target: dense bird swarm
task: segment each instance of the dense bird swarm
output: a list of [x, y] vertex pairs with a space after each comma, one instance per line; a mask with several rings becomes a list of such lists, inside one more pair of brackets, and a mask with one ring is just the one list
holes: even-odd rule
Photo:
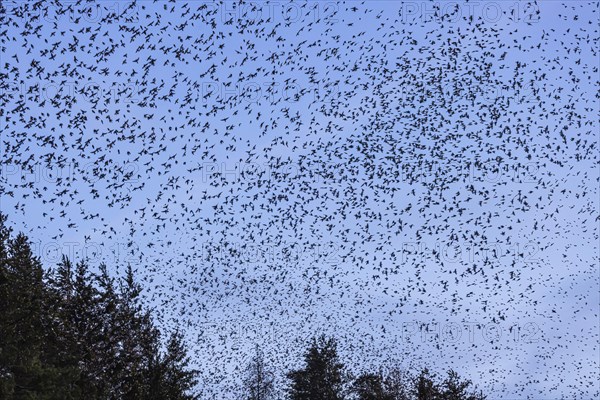
[[54, 261], [56, 253], [72, 252], [118, 269], [130, 264], [143, 279], [147, 303], [154, 307], [161, 327], [182, 326], [196, 358], [205, 392], [226, 393], [235, 385], [231, 378], [259, 342], [275, 365], [296, 357], [308, 338], [322, 332], [341, 338], [343, 356], [381, 366], [389, 361], [454, 368], [467, 373], [496, 397], [590, 398], [598, 395], [598, 52], [598, 4], [594, 2], [311, 2], [248, 2], [156, 1], [80, 2], [2, 2], [1, 26], [2, 208], [36, 242], [43, 261]]

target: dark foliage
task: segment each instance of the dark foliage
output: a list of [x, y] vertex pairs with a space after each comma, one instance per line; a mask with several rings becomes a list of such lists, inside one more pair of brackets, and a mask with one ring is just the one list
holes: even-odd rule
[[[134, 270], [128, 265], [124, 278], [116, 279], [110, 276], [105, 265], [100, 266], [98, 273], [91, 272], [84, 260], [74, 264], [66, 257], [54, 268], [45, 272], [39, 260], [33, 255], [27, 238], [21, 234], [14, 236], [5, 223], [7, 218], [0, 213], [0, 340], [0, 399], [63, 400], [193, 400], [199, 398], [195, 392], [197, 371], [193, 370], [180, 332], [174, 332], [163, 343], [160, 332], [154, 324], [151, 313], [143, 306], [141, 299], [142, 287], [136, 282]], [[336, 339], [321, 336], [312, 340], [304, 355], [304, 364], [302, 368], [288, 372], [287, 396], [292, 400], [485, 400], [485, 395], [471, 391], [471, 381], [462, 379], [453, 371], [449, 371], [446, 379], [440, 380], [426, 369], [413, 376], [409, 372], [394, 370], [387, 373], [365, 373], [353, 379], [338, 355]], [[243, 400], [272, 400], [276, 398], [275, 375], [258, 347], [243, 377]]]
[[315, 399], [326, 400], [340, 400], [344, 398], [343, 393], [344, 384], [346, 383], [346, 374], [343, 365], [338, 358], [336, 341], [330, 338], [320, 337], [318, 339], [314, 339], [312, 344], [307, 351], [304, 357], [305, 365], [303, 369], [292, 371], [288, 373], [288, 377], [291, 382], [289, 393], [290, 399], [295, 400], [311, 400]]
[[142, 399], [189, 400], [197, 398], [192, 392], [196, 385], [196, 372], [191, 370], [181, 334], [176, 331], [167, 341], [163, 352], [160, 332], [153, 323], [151, 314], [142, 306], [140, 297], [141, 287], [136, 283], [133, 271], [129, 266], [124, 278], [117, 282], [108, 274], [105, 266], [101, 266], [99, 275], [92, 273], [84, 260], [74, 265], [66, 256], [56, 268], [45, 273], [39, 260], [33, 255], [27, 239], [22, 233], [13, 238], [10, 229], [5, 225], [6, 217], [0, 215], [0, 335], [0, 399], [81, 399], [138, 400]]
[[269, 368], [259, 347], [257, 345], [255, 353], [247, 368], [243, 383], [244, 392], [242, 396], [242, 400], [269, 400], [274, 398], [274, 373]]

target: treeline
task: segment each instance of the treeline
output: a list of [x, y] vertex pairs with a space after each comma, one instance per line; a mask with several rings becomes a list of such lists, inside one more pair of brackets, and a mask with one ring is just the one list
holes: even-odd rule
[[[338, 355], [336, 339], [322, 336], [313, 340], [304, 355], [304, 364], [301, 369], [289, 371], [286, 375], [289, 384], [286, 391], [287, 398], [291, 400], [483, 400], [487, 397], [481, 392], [476, 392], [471, 381], [460, 378], [456, 372], [450, 370], [445, 377], [439, 378], [425, 369], [416, 374], [398, 369], [392, 369], [387, 372], [368, 372], [354, 376], [346, 368]], [[247, 369], [243, 389], [243, 400], [276, 400], [274, 381], [275, 375], [268, 365], [258, 347], [256, 353]]]
[[66, 258], [54, 269], [45, 271], [40, 262], [32, 253], [27, 237], [20, 233], [13, 238], [5, 222], [7, 217], [0, 215], [0, 399], [35, 399], [136, 400], [140, 399], [177, 400], [196, 399], [192, 392], [196, 385], [196, 372], [188, 367], [189, 362], [180, 332], [174, 332], [164, 341], [149, 312], [141, 304], [141, 289], [130, 266], [122, 279], [114, 280], [103, 265], [98, 274], [91, 273], [84, 261], [74, 265]]
[[[194, 370], [181, 334], [176, 331], [164, 337], [155, 325], [151, 314], [142, 304], [140, 285], [136, 281], [132, 267], [127, 267], [124, 277], [112, 278], [104, 265], [97, 273], [91, 272], [84, 260], [74, 264], [66, 257], [53, 269], [45, 269], [33, 254], [27, 237], [22, 234], [14, 236], [6, 224], [6, 217], [0, 213], [0, 400], [14, 400], [188, 400], [199, 399], [198, 371]], [[304, 354], [304, 368], [286, 373], [285, 397], [291, 400], [483, 400], [485, 396], [472, 392], [470, 381], [461, 379], [452, 371], [442, 380], [424, 370], [415, 375], [398, 370], [381, 373], [364, 373], [353, 377], [338, 357], [336, 340], [319, 336], [314, 340]], [[241, 381], [242, 387], [240, 400], [281, 400], [275, 386], [275, 374], [258, 348]]]

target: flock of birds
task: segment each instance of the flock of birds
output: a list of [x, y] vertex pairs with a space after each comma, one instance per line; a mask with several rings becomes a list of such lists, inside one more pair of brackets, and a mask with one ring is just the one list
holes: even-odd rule
[[[500, 14], [493, 19], [469, 2], [357, 2], [135, 1], [104, 2], [8, 1], [0, 4], [2, 153], [1, 209], [33, 240], [62, 249], [75, 241], [87, 256], [116, 268], [133, 263], [162, 327], [184, 326], [203, 375], [202, 390], [219, 398], [236, 384], [233, 373], [258, 341], [276, 366], [289, 366], [307, 338], [320, 331], [338, 336], [350, 363], [376, 366], [391, 362], [474, 367], [466, 372], [499, 397], [532, 396], [590, 398], [598, 394], [598, 229], [598, 107], [598, 4], [581, 2], [495, 2]], [[480, 330], [493, 325], [503, 332], [502, 338], [464, 334], [458, 342], [437, 337], [421, 341], [423, 330], [473, 322]]]

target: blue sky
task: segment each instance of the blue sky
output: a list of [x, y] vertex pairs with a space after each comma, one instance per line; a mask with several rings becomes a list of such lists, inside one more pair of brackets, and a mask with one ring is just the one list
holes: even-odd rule
[[[598, 170], [597, 165], [598, 3], [589, 2], [299, 2], [253, 2], [237, 8], [234, 3], [143, 1], [61, 6], [50, 3], [32, 11], [30, 2], [8, 2], [8, 24], [2, 24], [2, 187], [0, 207], [17, 229], [27, 232], [44, 263], [52, 265], [62, 253], [121, 271], [127, 262], [136, 267], [164, 329], [183, 325], [203, 375], [205, 394], [219, 396], [237, 383], [231, 377], [258, 341], [275, 366], [291, 367], [307, 339], [318, 331], [338, 336], [349, 364], [425, 366], [440, 372], [452, 366], [499, 399], [590, 398], [598, 394]], [[422, 335], [424, 324], [441, 336]]]

